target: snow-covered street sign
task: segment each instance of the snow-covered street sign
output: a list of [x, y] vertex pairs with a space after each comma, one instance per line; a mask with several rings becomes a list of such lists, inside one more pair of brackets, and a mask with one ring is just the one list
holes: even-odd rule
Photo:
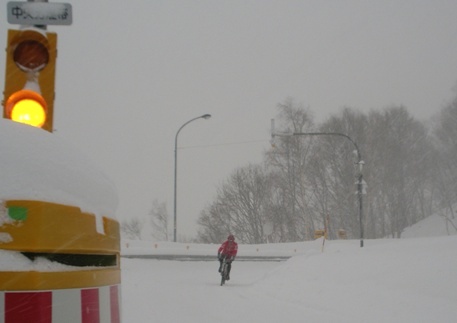
[[72, 25], [72, 8], [71, 4], [67, 3], [32, 2], [26, 2], [12, 1], [7, 3], [7, 19], [10, 24], [31, 25]]

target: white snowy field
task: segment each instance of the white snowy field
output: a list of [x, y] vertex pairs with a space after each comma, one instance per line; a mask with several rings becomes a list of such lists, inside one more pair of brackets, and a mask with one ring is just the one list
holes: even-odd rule
[[[174, 261], [122, 258], [122, 309], [124, 322], [299, 322], [412, 322], [457, 322], [457, 235], [401, 239], [365, 240], [365, 246], [361, 248], [358, 240], [338, 241], [326, 241], [322, 251], [322, 240], [292, 244], [288, 244], [288, 249], [295, 244], [297, 255], [284, 262], [256, 262], [234, 261], [230, 282], [221, 287], [217, 261]], [[267, 245], [271, 253], [277, 247], [277, 256], [286, 253], [283, 245]], [[194, 245], [187, 245], [185, 249], [198, 248]], [[217, 246], [211, 246], [216, 254]], [[244, 248], [240, 244], [240, 254]]]

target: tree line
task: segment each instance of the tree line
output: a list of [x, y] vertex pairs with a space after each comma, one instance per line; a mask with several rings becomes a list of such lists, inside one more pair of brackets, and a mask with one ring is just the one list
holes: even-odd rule
[[[294, 242], [313, 239], [316, 230], [323, 229], [328, 218], [328, 233], [330, 238], [337, 238], [342, 229], [348, 238], [360, 238], [359, 208], [357, 186], [360, 169], [353, 143], [340, 136], [276, 136], [272, 147], [265, 152], [262, 162], [238, 168], [217, 188], [216, 198], [202, 211], [198, 220], [199, 228], [198, 236], [192, 241], [206, 243], [219, 243], [224, 240], [229, 232], [235, 234], [240, 243]], [[283, 133], [340, 133], [349, 137], [356, 143], [365, 163], [362, 172], [365, 184], [363, 188], [363, 229], [365, 238], [401, 237], [403, 229], [439, 211], [448, 226], [454, 226], [457, 198], [457, 98], [446, 106], [431, 120], [424, 122], [415, 119], [404, 106], [395, 106], [365, 113], [349, 107], [343, 109], [320, 124], [316, 124], [311, 110], [289, 98], [278, 105], [277, 131]], [[154, 201], [147, 221], [134, 218], [121, 223], [122, 234], [127, 238], [140, 239], [147, 222], [151, 225], [153, 239], [169, 241], [169, 216], [165, 202]]]
[[[241, 243], [293, 242], [313, 239], [315, 230], [323, 229], [327, 218], [329, 219], [328, 231], [330, 238], [336, 238], [340, 229], [345, 231], [348, 238], [360, 238], [358, 194], [356, 185], [360, 170], [353, 143], [339, 136], [276, 136], [274, 145], [266, 151], [262, 162], [238, 168], [218, 187], [215, 200], [202, 211], [198, 221], [199, 229], [197, 240], [204, 243], [220, 243], [231, 231]], [[438, 115], [427, 123], [416, 120], [404, 106], [395, 106], [366, 113], [347, 107], [320, 124], [315, 124], [311, 110], [289, 99], [278, 105], [278, 131], [285, 133], [339, 133], [347, 135], [357, 144], [364, 161], [363, 177], [367, 185], [363, 187], [363, 226], [365, 238], [400, 237], [405, 228], [436, 212], [442, 212], [443, 218], [450, 220], [455, 218], [455, 204], [457, 200], [457, 97], [453, 102], [442, 108]]]

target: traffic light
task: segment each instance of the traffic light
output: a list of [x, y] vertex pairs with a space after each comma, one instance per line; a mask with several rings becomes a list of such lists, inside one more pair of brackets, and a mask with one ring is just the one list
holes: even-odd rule
[[34, 28], [19, 30], [8, 30], [8, 38], [6, 52], [5, 84], [3, 105], [4, 107], [4, 118], [42, 128], [50, 132], [53, 130], [53, 106], [55, 93], [54, 89], [55, 79], [55, 70], [57, 51], [57, 34]]

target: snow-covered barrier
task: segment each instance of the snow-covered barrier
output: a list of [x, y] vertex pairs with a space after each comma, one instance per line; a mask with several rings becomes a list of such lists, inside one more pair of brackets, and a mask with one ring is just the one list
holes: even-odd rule
[[2, 164], [0, 171], [0, 323], [33, 322], [54, 323], [58, 322], [79, 323], [87, 322], [116, 323], [121, 322], [120, 295], [120, 243], [119, 224], [114, 215], [117, 204], [117, 195], [111, 182], [84, 156], [54, 135], [42, 130], [0, 119], [0, 135], [7, 140], [0, 141], [0, 157]]
[[6, 265], [0, 265], [0, 290], [32, 290], [47, 289], [83, 288], [117, 284], [120, 280], [119, 255], [119, 225], [117, 221], [103, 216], [103, 234], [96, 231], [95, 216], [90, 214], [81, 212], [79, 208], [47, 202], [23, 200], [14, 200], [4, 202], [6, 212], [2, 217], [8, 217], [0, 228], [2, 240], [0, 244], [1, 250], [19, 253], [33, 262], [45, 259], [49, 261], [49, 266], [38, 271], [28, 270], [27, 266], [18, 265], [8, 268], [4, 268], [9, 261], [1, 262]]

